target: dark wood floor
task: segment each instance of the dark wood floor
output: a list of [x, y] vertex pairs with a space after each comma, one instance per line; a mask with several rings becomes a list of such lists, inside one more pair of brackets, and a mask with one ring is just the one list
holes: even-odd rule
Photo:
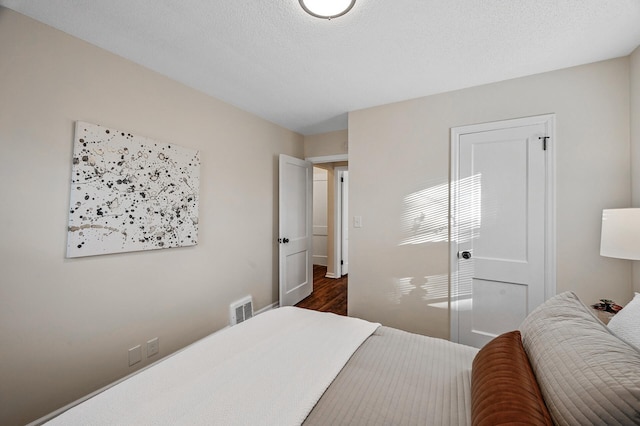
[[347, 315], [347, 294], [348, 274], [338, 279], [325, 278], [327, 268], [319, 265], [313, 265], [314, 279], [314, 289], [312, 294], [300, 302], [295, 306], [325, 312], [330, 312], [345, 316]]

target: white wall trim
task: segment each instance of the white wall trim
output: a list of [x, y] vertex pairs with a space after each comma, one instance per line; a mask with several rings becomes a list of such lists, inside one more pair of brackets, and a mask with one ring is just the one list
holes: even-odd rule
[[314, 265], [318, 265], [327, 267], [328, 265], [328, 256], [324, 255], [313, 255], [312, 258], [312, 264]]
[[342, 201], [342, 188], [340, 180], [343, 172], [348, 170], [348, 166], [339, 166], [334, 168], [334, 246], [334, 260], [335, 270], [332, 278], [340, 278], [342, 275], [342, 268], [341, 264], [342, 258], [342, 208], [343, 210]]
[[254, 311], [254, 316], [255, 316], [279, 307], [279, 302], [275, 302], [271, 304], [266, 306], [263, 308], [255, 312]]
[[336, 155], [309, 157], [305, 158], [305, 160], [314, 164], [316, 164], [338, 162], [348, 161], [348, 154], [336, 154]]

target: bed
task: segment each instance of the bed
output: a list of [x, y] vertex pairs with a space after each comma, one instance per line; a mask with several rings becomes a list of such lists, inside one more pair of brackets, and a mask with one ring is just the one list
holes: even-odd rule
[[[627, 326], [638, 317], [613, 322], [622, 337], [600, 322], [573, 293], [564, 293], [550, 299], [530, 314], [519, 329], [499, 336], [480, 350], [440, 339], [417, 335], [362, 320], [290, 307], [272, 310], [202, 340], [51, 419], [48, 425], [145, 425], [249, 424], [270, 425], [495, 425], [511, 423], [548, 424], [640, 424], [640, 351], [637, 347], [638, 324]], [[640, 297], [628, 305], [630, 313], [635, 302], [640, 312]]]

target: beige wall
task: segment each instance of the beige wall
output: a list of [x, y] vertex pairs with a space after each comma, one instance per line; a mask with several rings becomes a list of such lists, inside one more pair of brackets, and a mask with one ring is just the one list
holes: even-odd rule
[[340, 130], [314, 135], [308, 135], [304, 137], [304, 153], [306, 158], [335, 155], [346, 154], [348, 153], [348, 130]]
[[[400, 245], [406, 234], [402, 226], [420, 213], [406, 210], [408, 197], [430, 187], [438, 195], [433, 201], [444, 204], [441, 216], [427, 219], [446, 222], [450, 157], [449, 134], [450, 127], [550, 113], [557, 114], [556, 166], [557, 193], [557, 291], [573, 290], [588, 304], [604, 296], [624, 303], [631, 298], [631, 265], [628, 261], [605, 258], [599, 255], [601, 209], [628, 206], [630, 202], [629, 61], [627, 57], [353, 112], [349, 114], [350, 197], [350, 216], [361, 215], [364, 227], [350, 231], [349, 314], [415, 332], [446, 338], [450, 334], [447, 304], [448, 242]], [[426, 283], [430, 288], [427, 294], [415, 287]]]
[[[631, 132], [632, 154], [631, 158], [632, 164], [632, 207], [640, 207], [640, 46], [630, 55], [630, 89], [631, 97], [630, 101], [631, 119]], [[634, 290], [640, 293], [640, 261], [633, 261], [633, 274]]]
[[[282, 153], [303, 158], [303, 137], [265, 121], [32, 20], [0, 7], [0, 158], [2, 206], [0, 228], [0, 425], [24, 424], [134, 370], [128, 367], [127, 350], [154, 337], [160, 338], [160, 355], [138, 364], [144, 365], [228, 324], [228, 303], [252, 293], [256, 310], [278, 301], [277, 233], [277, 154]], [[200, 150], [202, 163], [201, 171], [199, 244], [194, 247], [70, 259], [65, 258], [74, 120], [88, 121]]]

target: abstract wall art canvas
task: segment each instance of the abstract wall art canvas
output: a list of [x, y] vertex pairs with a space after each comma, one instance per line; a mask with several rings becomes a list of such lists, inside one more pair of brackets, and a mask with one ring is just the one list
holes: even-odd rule
[[199, 185], [200, 160], [198, 151], [156, 141], [129, 133], [79, 121], [76, 124], [73, 154], [67, 250], [67, 257], [76, 257], [196, 245], [198, 229]]

